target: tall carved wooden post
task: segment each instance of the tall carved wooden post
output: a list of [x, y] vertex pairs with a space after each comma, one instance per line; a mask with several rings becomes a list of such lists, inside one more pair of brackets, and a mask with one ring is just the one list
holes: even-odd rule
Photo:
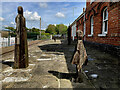
[[15, 56], [14, 60], [15, 60], [14, 64], [14, 68], [24, 68], [28, 67], [28, 52], [27, 37], [26, 24], [24, 23], [26, 23], [25, 19], [23, 15], [23, 9], [20, 5], [18, 8], [18, 14], [15, 19], [16, 25], [16, 30], [15, 45]]

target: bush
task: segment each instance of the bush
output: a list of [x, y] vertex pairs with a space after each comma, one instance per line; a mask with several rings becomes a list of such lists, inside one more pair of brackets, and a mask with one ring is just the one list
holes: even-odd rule
[[33, 40], [37, 39], [37, 35], [41, 35], [40, 34], [39, 32], [27, 32], [27, 38], [29, 39], [33, 39]]
[[41, 35], [41, 39], [43, 40], [48, 39], [50, 39], [50, 35]]
[[[27, 32], [27, 38], [29, 39], [36, 40], [38, 35], [40, 35], [40, 33], [38, 32]], [[50, 39], [50, 34], [48, 33], [41, 33], [41, 38], [42, 40], [46, 39]]]

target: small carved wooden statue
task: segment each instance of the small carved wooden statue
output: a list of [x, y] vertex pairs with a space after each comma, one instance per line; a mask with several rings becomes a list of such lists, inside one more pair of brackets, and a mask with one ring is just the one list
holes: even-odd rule
[[77, 48], [72, 60], [72, 64], [75, 64], [76, 66], [76, 70], [77, 74], [76, 72], [77, 76], [77, 77], [75, 81], [77, 82], [81, 82], [79, 83], [83, 82], [82, 73], [82, 68], [83, 64], [87, 64], [87, 60], [88, 61], [86, 52], [83, 42], [82, 38], [83, 40], [83, 32], [80, 30], [78, 30], [77, 33], [78, 43], [77, 44]]
[[16, 25], [16, 30], [15, 45], [15, 56], [14, 60], [15, 60], [14, 64], [14, 68], [24, 68], [28, 67], [28, 52], [27, 37], [26, 25], [25, 22], [26, 22], [24, 17], [23, 14], [23, 9], [20, 5], [18, 8], [18, 14], [15, 19]]

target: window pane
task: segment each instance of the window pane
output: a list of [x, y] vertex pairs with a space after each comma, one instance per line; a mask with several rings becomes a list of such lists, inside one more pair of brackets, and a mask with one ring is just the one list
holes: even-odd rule
[[104, 12], [104, 21], [106, 18], [106, 9]]
[[91, 18], [91, 34], [93, 34], [93, 15]]
[[93, 26], [91, 26], [91, 34], [93, 34]]
[[91, 24], [93, 24], [93, 15], [91, 18]]
[[103, 33], [105, 30], [105, 22], [103, 22]]
[[108, 13], [107, 9], [108, 8], [104, 9], [103, 16], [103, 33], [107, 33], [108, 25], [107, 27], [108, 21]]
[[108, 19], [108, 13], [107, 9], [103, 12], [104, 16], [103, 15], [104, 19], [104, 20]]
[[108, 21], [108, 11], [106, 9], [106, 15], [107, 13], [106, 18]]
[[107, 21], [105, 21], [105, 32], [107, 32]]

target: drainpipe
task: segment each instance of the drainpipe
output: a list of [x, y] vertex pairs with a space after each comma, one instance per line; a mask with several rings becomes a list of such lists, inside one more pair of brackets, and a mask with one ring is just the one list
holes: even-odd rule
[[85, 36], [86, 32], [86, 25], [85, 20], [85, 16], [86, 12], [85, 14], [85, 8], [83, 8], [84, 16], [84, 32], [83, 30], [84, 36], [84, 42], [86, 39], [86, 34]]

